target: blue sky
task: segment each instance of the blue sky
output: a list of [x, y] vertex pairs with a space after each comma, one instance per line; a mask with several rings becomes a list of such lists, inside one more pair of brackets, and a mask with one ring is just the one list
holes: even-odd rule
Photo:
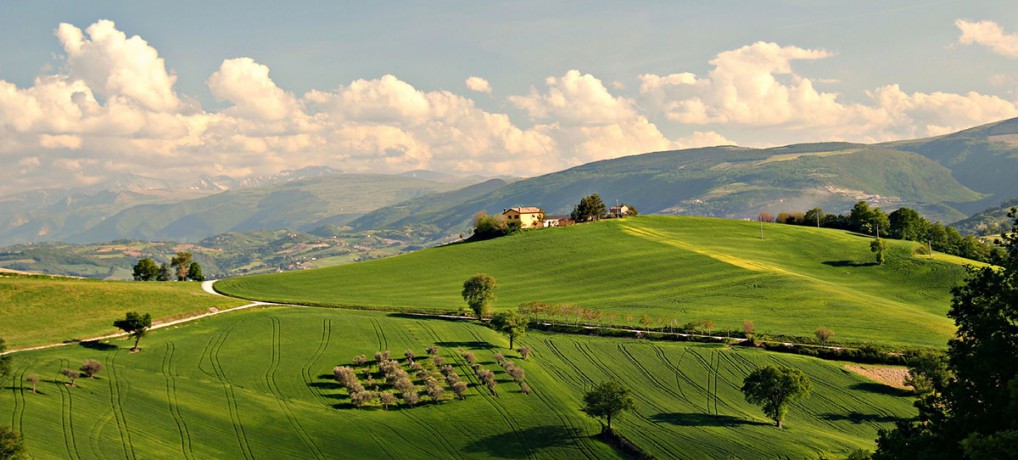
[[0, 158], [19, 167], [0, 172], [0, 193], [59, 184], [90, 184], [124, 173], [147, 175], [249, 175], [321, 164], [348, 171], [396, 172], [421, 168], [476, 174], [534, 175], [596, 160], [649, 151], [721, 144], [766, 146], [822, 140], [879, 141], [934, 135], [1018, 115], [1018, 8], [1005, 1], [806, 2], [802, 1], [685, 2], [171, 2], [38, 1], [0, 3], [0, 137]]

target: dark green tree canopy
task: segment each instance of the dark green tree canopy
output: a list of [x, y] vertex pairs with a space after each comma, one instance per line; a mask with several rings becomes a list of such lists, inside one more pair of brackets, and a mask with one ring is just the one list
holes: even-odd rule
[[148, 313], [141, 315], [136, 312], [128, 312], [123, 319], [117, 320], [112, 324], [136, 339], [133, 350], [138, 350], [138, 344], [140, 340], [152, 323], [151, 315]]
[[0, 459], [5, 460], [12, 459], [19, 459], [24, 458], [25, 451], [23, 438], [21, 434], [7, 426], [0, 426]]
[[174, 277], [172, 270], [166, 263], [160, 265], [156, 279], [158, 281], [171, 281]]
[[904, 207], [896, 210], [889, 215], [889, 226], [888, 233], [894, 238], [912, 241], [919, 241], [926, 233], [926, 229], [928, 223], [917, 211]]
[[493, 329], [508, 336], [510, 340], [509, 348], [513, 349], [515, 339], [523, 336], [526, 331], [528, 323], [527, 317], [515, 311], [509, 311], [507, 312], [500, 312], [493, 317], [490, 323]]
[[191, 280], [200, 282], [205, 281], [205, 277], [203, 276], [202, 271], [200, 265], [196, 262], [192, 262], [189, 267], [187, 275], [187, 278]]
[[479, 320], [489, 313], [489, 303], [495, 299], [495, 291], [497, 284], [495, 279], [485, 274], [478, 274], [465, 281], [463, 287], [462, 296]]
[[885, 240], [877, 238], [870, 242], [870, 250], [875, 253], [876, 263], [881, 266], [885, 260], [885, 254], [887, 245]]
[[156, 279], [159, 274], [159, 266], [150, 258], [142, 258], [133, 268], [133, 279], [137, 281], [151, 281]]
[[766, 415], [776, 422], [776, 427], [781, 428], [790, 402], [809, 396], [812, 390], [812, 384], [809, 378], [800, 370], [784, 366], [767, 365], [752, 372], [744, 380], [744, 384], [741, 389], [747, 401], [753, 404], [760, 405]]
[[635, 410], [636, 406], [630, 390], [622, 386], [618, 381], [608, 380], [597, 385], [584, 394], [581, 410], [589, 416], [601, 420], [605, 420], [606, 424], [602, 424], [603, 430], [610, 431], [612, 419], [619, 419], [624, 412]]
[[931, 377], [922, 382], [930, 387], [916, 404], [920, 414], [914, 419], [897, 423], [893, 431], [881, 431], [874, 459], [925, 458], [933, 459], [984, 458], [1015, 458], [1018, 444], [1018, 355], [1013, 351], [1018, 350], [1018, 209], [1013, 208], [1008, 216], [1014, 220], [1009, 232], [1001, 235], [1004, 253], [996, 259], [997, 267], [970, 268], [966, 283], [952, 290], [953, 300], [948, 316], [954, 320], [957, 327], [955, 338], [949, 341], [946, 372], [935, 362], [925, 364]]
[[590, 195], [582, 198], [578, 205], [575, 206], [571, 214], [572, 221], [580, 222], [598, 220], [604, 217], [607, 212], [607, 208], [597, 193]]

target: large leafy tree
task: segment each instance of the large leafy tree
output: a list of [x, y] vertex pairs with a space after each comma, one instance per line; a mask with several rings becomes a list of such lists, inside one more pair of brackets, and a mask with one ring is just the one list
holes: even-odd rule
[[757, 369], [747, 376], [741, 389], [747, 401], [753, 404], [760, 405], [766, 415], [775, 421], [778, 428], [782, 428], [782, 423], [787, 412], [789, 403], [810, 395], [812, 390], [812, 384], [809, 378], [800, 370], [784, 366], [769, 365]]
[[492, 277], [485, 274], [478, 274], [465, 281], [463, 287], [462, 296], [476, 316], [480, 319], [490, 313], [490, 302], [495, 299], [495, 290], [497, 286], [496, 280]]
[[123, 319], [117, 320], [112, 324], [127, 333], [131, 337], [135, 338], [135, 344], [131, 351], [137, 351], [140, 339], [146, 332], [153, 322], [149, 313], [142, 315], [136, 312], [128, 312]]
[[571, 218], [577, 222], [583, 222], [587, 221], [598, 220], [605, 216], [607, 212], [607, 208], [597, 193], [581, 198], [579, 204], [575, 206], [571, 214]]
[[929, 223], [914, 210], [906, 207], [902, 207], [888, 215], [890, 227], [888, 230], [891, 236], [895, 238], [913, 241], [917, 241], [925, 235]]
[[196, 262], [192, 262], [189, 266], [187, 278], [191, 280], [200, 282], [205, 281], [205, 277], [203, 276], [202, 271], [200, 265]]
[[996, 265], [970, 269], [965, 284], [953, 289], [952, 307], [947, 315], [956, 321], [957, 334], [948, 344], [947, 374], [954, 377], [930, 379], [916, 403], [919, 413], [914, 419], [897, 423], [894, 430], [880, 432], [875, 459], [926, 458], [932, 459], [983, 458], [1018, 458], [1018, 376], [1018, 315], [1018, 209], [1013, 208], [1008, 216], [1015, 220], [1009, 232], [1002, 235], [1004, 254], [995, 260]]
[[514, 349], [514, 339], [521, 337], [525, 334], [528, 323], [527, 317], [515, 311], [497, 313], [492, 319], [491, 324], [493, 329], [508, 336], [510, 340], [509, 348]]
[[581, 410], [589, 416], [600, 420], [606, 420], [602, 424], [602, 432], [611, 431], [611, 420], [620, 418], [624, 412], [635, 410], [636, 406], [630, 390], [624, 387], [618, 381], [610, 380], [597, 385], [584, 394]]
[[133, 268], [133, 279], [137, 281], [148, 281], [155, 280], [159, 273], [159, 266], [150, 258], [141, 258]]

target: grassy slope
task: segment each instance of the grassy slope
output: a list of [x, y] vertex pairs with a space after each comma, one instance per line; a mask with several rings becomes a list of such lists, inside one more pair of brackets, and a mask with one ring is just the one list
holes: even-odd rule
[[[911, 413], [910, 402], [831, 363], [808, 358], [716, 346], [648, 343], [639, 341], [531, 334], [524, 341], [536, 350], [530, 362], [513, 359], [524, 368], [535, 394], [525, 397], [493, 361], [494, 346], [505, 347], [507, 340], [475, 324], [416, 319], [371, 312], [273, 308], [206, 319], [170, 330], [156, 331], [142, 340], [142, 353], [128, 354], [126, 340], [104, 347], [72, 347], [16, 354], [14, 386], [9, 379], [0, 386], [0, 422], [21, 431], [34, 458], [158, 457], [189, 458], [378, 458], [382, 457], [475, 458], [613, 458], [613, 451], [587, 437], [596, 431], [596, 423], [579, 413], [580, 396], [589, 383], [615, 377], [635, 389], [639, 410], [618, 423], [624, 434], [661, 458], [722, 458], [731, 453], [742, 458], [815, 456], [816, 452], [844, 453], [857, 448], [871, 448], [876, 429]], [[332, 367], [360, 354], [388, 348], [398, 355], [408, 347], [422, 355], [425, 347], [437, 343], [464, 378], [473, 374], [455, 352], [458, 347], [472, 348], [485, 368], [496, 370], [501, 398], [492, 398], [472, 384], [466, 400], [390, 411], [349, 409], [349, 397], [330, 380]], [[817, 389], [812, 399], [792, 406], [785, 431], [772, 428], [756, 407], [746, 404], [736, 388], [751, 368], [773, 363], [797, 366], [809, 374]], [[89, 358], [100, 359], [106, 366], [96, 380], [81, 379], [79, 388], [66, 388], [57, 372]], [[42, 375], [41, 394], [33, 395], [21, 380], [27, 372]]]
[[464, 280], [479, 271], [494, 276], [500, 284], [495, 309], [510, 309], [523, 302], [572, 303], [617, 313], [617, 322], [634, 322], [647, 313], [659, 324], [710, 319], [721, 328], [740, 330], [744, 319], [754, 320], [758, 331], [809, 336], [820, 324], [835, 330], [838, 339], [895, 344], [943, 346], [954, 328], [945, 316], [950, 300], [949, 288], [962, 278], [964, 260], [941, 255], [934, 261], [912, 257], [913, 242], [889, 241], [888, 263], [881, 267], [870, 265], [869, 239], [841, 231], [771, 224], [765, 226], [765, 239], [761, 240], [759, 223], [718, 219], [647, 216], [640, 218], [542, 230], [486, 242], [447, 246], [387, 259], [317, 270], [223, 280], [216, 287], [224, 292], [248, 298], [309, 304], [445, 310], [454, 310], [464, 305], [459, 293]]
[[70, 279], [53, 279], [41, 277], [0, 277], [0, 337], [5, 338], [10, 349], [91, 337], [116, 332], [112, 324], [115, 319], [122, 317], [128, 311], [149, 312], [157, 320], [197, 313], [206, 313], [210, 307], [224, 308], [242, 305], [243, 301], [210, 295], [201, 290], [199, 283], [154, 283], [112, 282]]

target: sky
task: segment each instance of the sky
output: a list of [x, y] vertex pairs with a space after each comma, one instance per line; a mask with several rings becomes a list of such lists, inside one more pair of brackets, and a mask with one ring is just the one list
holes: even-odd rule
[[717, 145], [763, 147], [821, 141], [876, 142], [932, 136], [1018, 116], [1018, 8], [1008, 1], [680, 1], [338, 2], [218, 1], [134, 2], [37, 0], [0, 3], [0, 195], [41, 188], [93, 185], [126, 174], [178, 179], [222, 175], [241, 177], [322, 165], [348, 172], [394, 173], [419, 169], [483, 176], [534, 176], [593, 161], [647, 152]]

